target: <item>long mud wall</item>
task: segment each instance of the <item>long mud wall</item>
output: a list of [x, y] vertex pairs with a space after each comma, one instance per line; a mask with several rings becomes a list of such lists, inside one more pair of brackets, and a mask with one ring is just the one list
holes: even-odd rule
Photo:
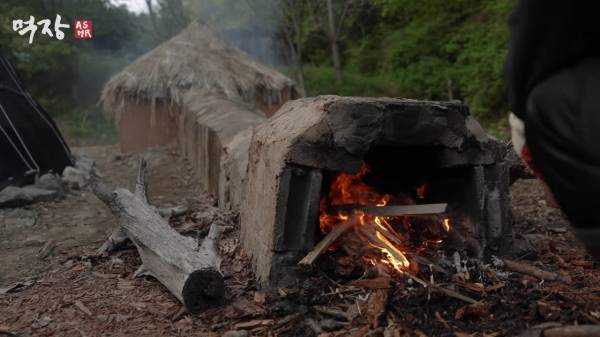
[[249, 110], [243, 105], [219, 97], [194, 94], [190, 93], [184, 99], [183, 105], [177, 121], [177, 143], [180, 154], [192, 163], [195, 174], [195, 182], [200, 184], [201, 188], [218, 197], [220, 207], [235, 210], [239, 210], [244, 190], [248, 158], [248, 150], [253, 128], [267, 119], [263, 115]]

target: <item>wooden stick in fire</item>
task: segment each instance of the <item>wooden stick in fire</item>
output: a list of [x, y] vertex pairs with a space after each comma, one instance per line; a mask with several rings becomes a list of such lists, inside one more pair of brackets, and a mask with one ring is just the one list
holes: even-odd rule
[[[435, 270], [439, 272], [444, 274], [448, 274], [448, 271], [426, 258], [415, 253], [407, 252], [407, 251], [403, 253], [408, 256], [413, 260], [417, 262], [422, 265], [431, 266]], [[398, 237], [399, 234], [395, 233], [392, 228], [388, 228], [384, 227], [377, 227], [376, 230], [390, 241], [397, 245], [402, 248], [403, 244]]]
[[300, 265], [309, 266], [313, 264], [335, 241], [348, 230], [358, 224], [358, 217], [352, 216], [349, 220], [343, 222], [338, 225], [331, 231], [297, 264]]
[[[402, 273], [417, 282], [433, 291], [443, 294], [447, 296], [461, 300], [471, 304], [477, 303], [478, 301], [465, 295], [459, 293], [455, 291], [445, 288], [439, 286], [418, 277], [414, 275], [407, 270], [402, 270]], [[358, 230], [361, 234], [368, 238], [370, 241], [375, 243], [381, 247], [385, 247], [387, 244], [376, 235], [376, 230], [372, 227], [359, 227]], [[392, 255], [395, 260], [401, 261], [405, 259], [405, 257], [401, 255], [393, 249], [387, 249], [387, 252]]]

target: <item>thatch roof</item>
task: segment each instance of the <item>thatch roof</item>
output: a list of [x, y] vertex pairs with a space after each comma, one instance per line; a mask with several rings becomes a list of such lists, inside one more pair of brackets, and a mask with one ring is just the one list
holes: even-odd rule
[[280, 73], [251, 59], [247, 54], [223, 41], [210, 27], [193, 21], [189, 26], [177, 35], [136, 60], [110, 79], [103, 89], [101, 100], [109, 110], [119, 113], [125, 99], [150, 102], [163, 101], [174, 103], [181, 103], [185, 93], [191, 89], [211, 94], [216, 94], [228, 99], [244, 102], [253, 107], [259, 105], [274, 105], [283, 103], [282, 93], [287, 90], [290, 96], [295, 96], [294, 82]]

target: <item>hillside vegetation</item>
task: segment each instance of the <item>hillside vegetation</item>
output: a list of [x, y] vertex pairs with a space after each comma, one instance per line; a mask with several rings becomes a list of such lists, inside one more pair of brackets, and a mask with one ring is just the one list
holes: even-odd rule
[[[333, 94], [361, 96], [386, 96], [441, 100], [457, 99], [466, 102], [473, 112], [493, 134], [505, 136], [505, 121], [508, 108], [503, 72], [507, 42], [507, 20], [516, 0], [485, 1], [481, 0], [276, 0], [156, 0], [151, 12], [132, 14], [125, 6], [118, 7], [108, 0], [35, 0], [27, 1], [7, 0], [0, 3], [0, 46], [14, 63], [31, 91], [61, 124], [70, 138], [87, 142], [109, 142], [115, 140], [113, 123], [96, 104], [104, 82], [127, 64], [175, 34], [192, 20], [205, 21], [219, 29], [232, 30], [260, 31], [273, 39], [273, 59], [281, 60], [272, 65], [297, 80], [307, 95]], [[94, 23], [94, 38], [90, 40], [74, 40], [69, 31], [65, 40], [59, 41], [37, 33], [33, 44], [12, 30], [12, 19], [26, 19], [32, 14], [36, 19], [53, 18], [58, 12], [70, 23], [76, 18], [92, 19]]]

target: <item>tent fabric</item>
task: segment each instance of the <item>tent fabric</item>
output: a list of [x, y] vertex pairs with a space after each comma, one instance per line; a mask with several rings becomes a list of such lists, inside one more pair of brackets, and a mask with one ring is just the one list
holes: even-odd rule
[[66, 166], [73, 165], [72, 156], [69, 148], [55, 124], [47, 113], [30, 94], [20, 80], [14, 68], [7, 58], [0, 54], [0, 190], [9, 185], [21, 185], [32, 182], [36, 175], [40, 175], [49, 172], [61, 173]]

